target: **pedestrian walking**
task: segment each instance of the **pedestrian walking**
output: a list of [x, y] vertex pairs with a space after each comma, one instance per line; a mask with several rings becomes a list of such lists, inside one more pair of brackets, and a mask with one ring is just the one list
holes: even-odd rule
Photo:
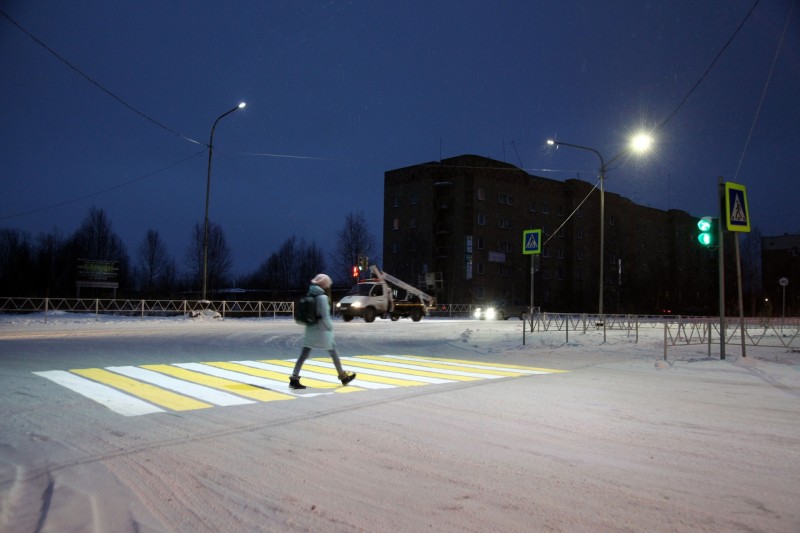
[[331, 318], [332, 300], [330, 295], [331, 279], [328, 275], [321, 273], [312, 278], [308, 293], [315, 298], [318, 318], [316, 322], [306, 326], [302, 351], [296, 362], [290, 381], [289, 388], [294, 389], [305, 389], [306, 387], [300, 383], [300, 371], [312, 348], [327, 350], [332, 359], [338, 374], [339, 379], [345, 386], [355, 378], [356, 374], [352, 372], [344, 372], [335, 345], [333, 330], [333, 323]]

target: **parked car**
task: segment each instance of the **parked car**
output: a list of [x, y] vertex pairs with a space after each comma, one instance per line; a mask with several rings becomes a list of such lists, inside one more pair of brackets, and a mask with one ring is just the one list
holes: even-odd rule
[[517, 317], [521, 320], [526, 320], [529, 316], [530, 309], [527, 304], [517, 301], [500, 300], [476, 307], [474, 317], [479, 319], [498, 320], [505, 320], [511, 317]]

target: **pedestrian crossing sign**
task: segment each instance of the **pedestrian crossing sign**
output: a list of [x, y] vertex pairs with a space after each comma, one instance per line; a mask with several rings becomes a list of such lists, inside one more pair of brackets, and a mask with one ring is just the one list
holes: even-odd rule
[[725, 182], [725, 201], [726, 227], [728, 231], [746, 232], [750, 232], [750, 223], [749, 212], [747, 203], [745, 186], [729, 182]]
[[523, 231], [523, 254], [527, 255], [534, 254], [541, 254], [541, 229], [533, 229]]

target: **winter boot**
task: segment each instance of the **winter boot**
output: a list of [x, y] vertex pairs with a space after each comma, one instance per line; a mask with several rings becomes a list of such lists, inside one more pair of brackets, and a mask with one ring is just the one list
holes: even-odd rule
[[341, 381], [343, 385], [347, 385], [350, 382], [356, 378], [356, 373], [350, 372], [345, 372], [343, 376], [340, 377], [340, 381]]
[[306, 386], [302, 385], [300, 382], [299, 378], [290, 378], [289, 387], [291, 389], [306, 389]]

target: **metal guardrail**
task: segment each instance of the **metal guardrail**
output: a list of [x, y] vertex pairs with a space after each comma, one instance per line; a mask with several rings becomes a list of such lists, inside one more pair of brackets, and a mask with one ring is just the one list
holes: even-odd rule
[[570, 332], [584, 334], [593, 331], [602, 331], [604, 344], [607, 340], [607, 331], [623, 331], [629, 336], [634, 336], [634, 342], [638, 342], [640, 328], [664, 328], [664, 359], [666, 360], [669, 347], [696, 345], [707, 345], [710, 357], [712, 344], [719, 345], [723, 337], [726, 345], [743, 347], [743, 355], [745, 346], [779, 348], [784, 348], [794, 351], [800, 351], [800, 318], [750, 317], [742, 321], [737, 317], [727, 317], [724, 336], [720, 335], [720, 318], [659, 315], [612, 315], [544, 313], [532, 316], [523, 330], [523, 345], [526, 333], [555, 331], [564, 332], [565, 342], [569, 343]]
[[[294, 309], [294, 301], [239, 301], [115, 299], [0, 297], [0, 313], [45, 313], [45, 323], [49, 312], [87, 313], [132, 316], [196, 316], [210, 312], [222, 317], [292, 318]], [[565, 333], [565, 341], [569, 343], [569, 332], [586, 334], [591, 331], [603, 331], [603, 342], [607, 342], [607, 332], [624, 332], [637, 343], [640, 328], [664, 328], [664, 359], [669, 347], [707, 344], [710, 356], [712, 344], [720, 344], [720, 327], [719, 318], [663, 315], [607, 315], [537, 312], [526, 321], [523, 330], [523, 345], [526, 333], [557, 331]], [[735, 346], [774, 347], [800, 351], [800, 318], [772, 318], [756, 317], [746, 318], [742, 325], [738, 318], [730, 317], [726, 319], [725, 344]], [[429, 309], [429, 316], [440, 318], [472, 318], [475, 306], [470, 304], [439, 304]]]
[[0, 297], [0, 312], [13, 313], [44, 313], [46, 322], [48, 313], [59, 311], [63, 312], [105, 314], [131, 316], [194, 316], [209, 312], [218, 313], [223, 318], [228, 316], [251, 317], [270, 317], [275, 318], [281, 315], [293, 316], [294, 302], [252, 301], [166, 300], [130, 300], [108, 299], [50, 298]]

